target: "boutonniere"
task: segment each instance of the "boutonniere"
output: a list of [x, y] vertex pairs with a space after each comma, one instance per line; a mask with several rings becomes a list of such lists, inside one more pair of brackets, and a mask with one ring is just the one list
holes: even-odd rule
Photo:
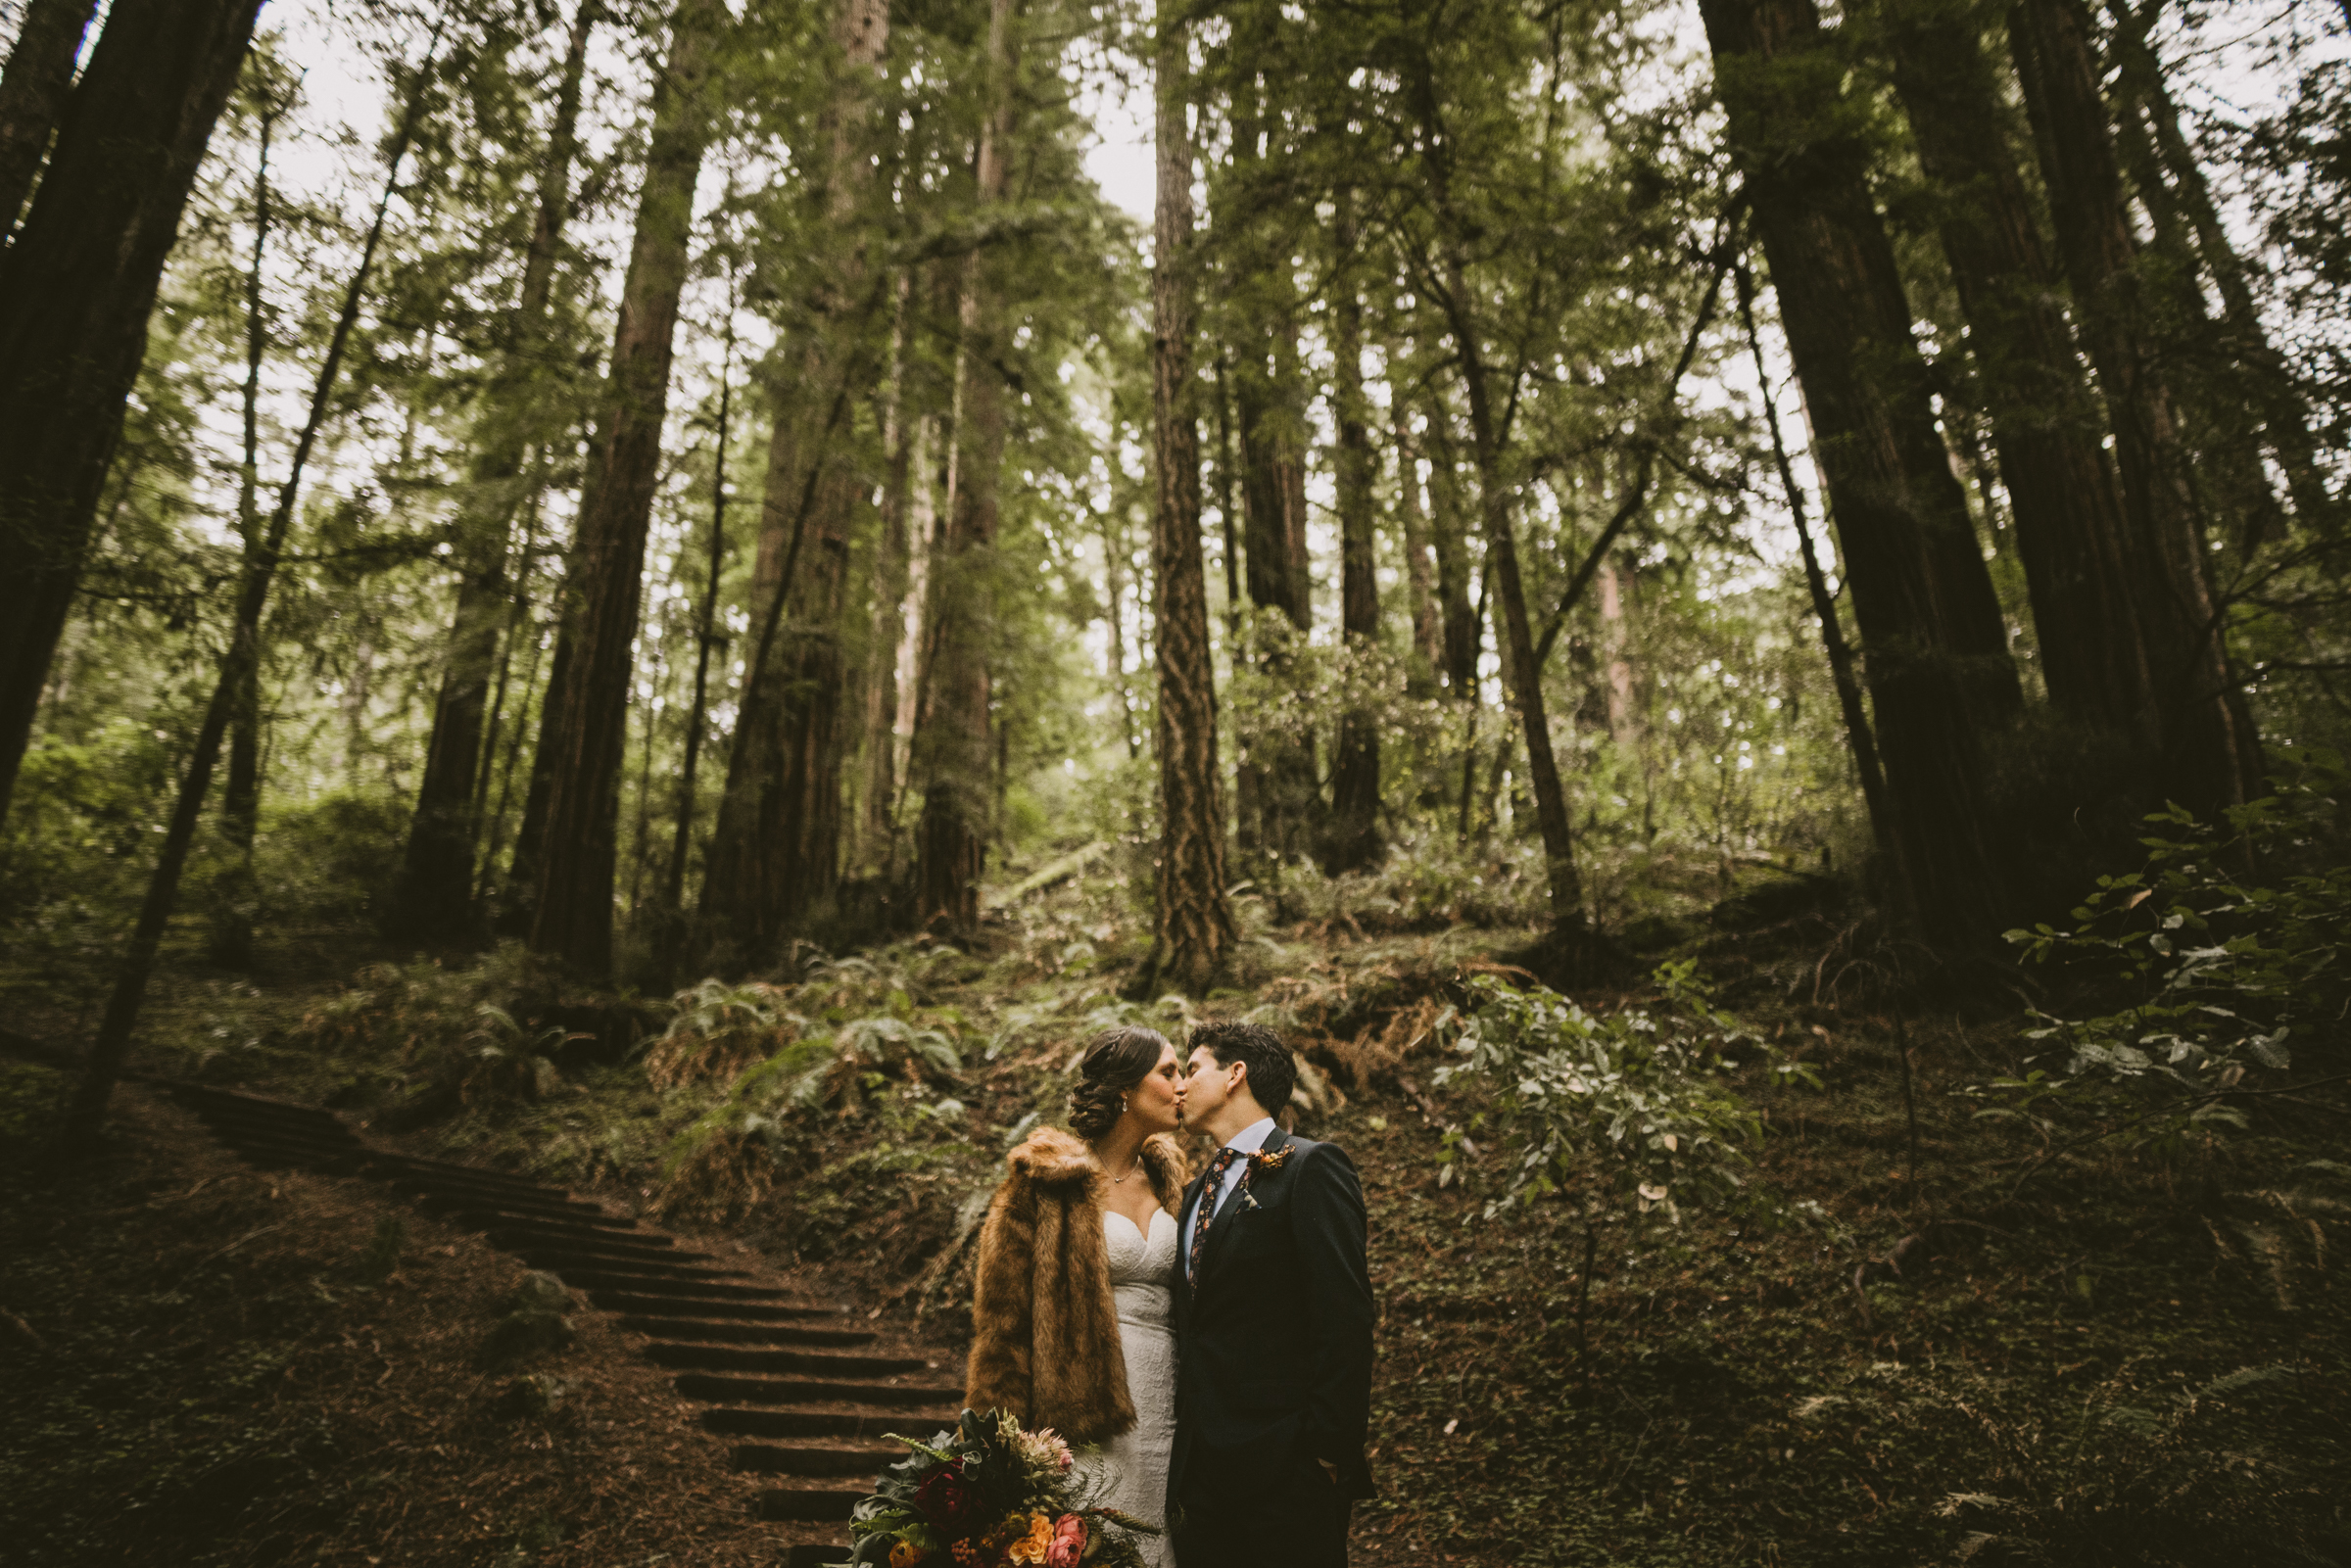
[[1289, 1158], [1295, 1145], [1286, 1144], [1273, 1152], [1262, 1150], [1250, 1153], [1247, 1158], [1247, 1176], [1252, 1177], [1261, 1172], [1269, 1172], [1280, 1169]]

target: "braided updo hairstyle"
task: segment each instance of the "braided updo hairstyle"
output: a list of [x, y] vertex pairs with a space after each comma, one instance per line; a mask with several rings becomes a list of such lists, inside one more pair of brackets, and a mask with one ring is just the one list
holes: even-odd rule
[[1069, 1095], [1069, 1120], [1072, 1132], [1090, 1142], [1109, 1132], [1124, 1113], [1124, 1095], [1142, 1081], [1157, 1066], [1170, 1042], [1157, 1030], [1137, 1025], [1111, 1028], [1096, 1036], [1083, 1053], [1080, 1079]]

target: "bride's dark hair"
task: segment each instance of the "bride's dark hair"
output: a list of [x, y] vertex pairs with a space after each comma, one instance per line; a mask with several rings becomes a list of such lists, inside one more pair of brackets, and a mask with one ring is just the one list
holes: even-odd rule
[[1094, 1038], [1083, 1054], [1080, 1079], [1069, 1095], [1069, 1120], [1072, 1131], [1089, 1142], [1108, 1132], [1124, 1113], [1124, 1095], [1142, 1081], [1157, 1066], [1170, 1043], [1164, 1035], [1149, 1027], [1130, 1025], [1109, 1029]]

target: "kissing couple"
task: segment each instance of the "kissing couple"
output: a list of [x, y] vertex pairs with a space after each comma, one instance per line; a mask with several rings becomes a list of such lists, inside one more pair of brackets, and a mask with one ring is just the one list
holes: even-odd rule
[[[1151, 1568], [1344, 1568], [1351, 1504], [1374, 1492], [1366, 1456], [1374, 1312], [1367, 1272], [1366, 1205], [1355, 1167], [1336, 1146], [1291, 1135], [1276, 1124], [1297, 1079], [1292, 1054], [1268, 1027], [1212, 1022], [1190, 1031], [1187, 1057], [1149, 1027], [1115, 1027], [1089, 1043], [1069, 1107], [1070, 1131], [1040, 1127], [1013, 1152], [981, 1232], [965, 1403], [975, 1410], [1000, 1409], [1094, 1449], [1081, 1458], [1098, 1500], [1169, 1532], [1137, 1540]], [[1220, 1145], [1205, 1171], [1188, 1179], [1177, 1128]]]

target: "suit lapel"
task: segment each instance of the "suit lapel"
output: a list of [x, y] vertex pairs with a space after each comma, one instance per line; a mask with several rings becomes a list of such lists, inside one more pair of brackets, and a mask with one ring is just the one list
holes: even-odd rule
[[[1213, 1270], [1237, 1214], [1244, 1212], [1243, 1195], [1250, 1189], [1246, 1164], [1227, 1200], [1220, 1206], [1213, 1220], [1199, 1267], [1199, 1276], [1194, 1282], [1195, 1291]], [[1287, 1145], [1291, 1136], [1276, 1125], [1261, 1146], [1260, 1153], [1271, 1154]]]

